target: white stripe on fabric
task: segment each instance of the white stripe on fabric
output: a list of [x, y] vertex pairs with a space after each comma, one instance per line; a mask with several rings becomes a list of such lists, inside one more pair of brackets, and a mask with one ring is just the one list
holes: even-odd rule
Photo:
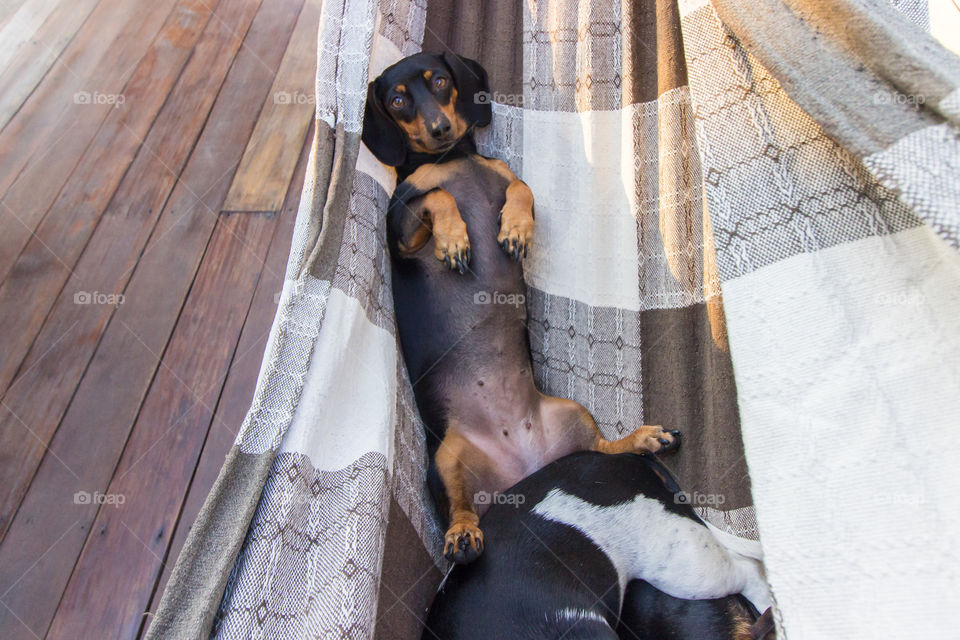
[[335, 129], [339, 123], [346, 132], [360, 132], [362, 127], [364, 98], [366, 93], [366, 74], [370, 57], [370, 46], [376, 15], [376, 2], [368, 0], [345, 2], [323, 2], [319, 28], [317, 69], [316, 76], [316, 117]]
[[[886, 236], [875, 236], [792, 257], [725, 282], [723, 293], [747, 459], [768, 577], [792, 639], [943, 637], [943, 629], [954, 628], [954, 612], [960, 609], [960, 568], [955, 540], [960, 539], [960, 511], [955, 507], [960, 490], [960, 431], [957, 427], [960, 349], [960, 256], [923, 226]], [[924, 606], [923, 616], [904, 615], [904, 593]]]
[[396, 422], [397, 364], [396, 341], [390, 333], [370, 322], [359, 302], [333, 287], [328, 300], [322, 328], [317, 338], [301, 395], [289, 429], [280, 448], [280, 452], [294, 452], [307, 455], [315, 469], [322, 471], [340, 470], [370, 452], [383, 453], [388, 459], [388, 469], [392, 467], [393, 428]]
[[657, 100], [633, 105], [618, 111], [557, 112], [523, 111], [524, 169], [522, 177], [534, 191], [536, 219], [533, 246], [524, 267], [527, 283], [545, 292], [600, 307], [615, 307], [634, 311], [680, 308], [703, 302], [703, 227], [701, 175], [695, 141], [683, 132], [691, 130], [693, 117], [687, 86], [664, 92]]
[[634, 191], [632, 175], [624, 175], [623, 167], [633, 167], [633, 150], [630, 144], [631, 111], [556, 112], [526, 110], [523, 131], [525, 165], [523, 179], [532, 189], [535, 199], [536, 222], [533, 245], [525, 264], [525, 276], [528, 284], [548, 293], [578, 300], [594, 306], [617, 307], [634, 310], [640, 309], [636, 221], [631, 214], [630, 196]]

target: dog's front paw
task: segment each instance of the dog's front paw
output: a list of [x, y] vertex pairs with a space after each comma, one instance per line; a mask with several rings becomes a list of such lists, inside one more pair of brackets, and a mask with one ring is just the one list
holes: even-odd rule
[[471, 248], [466, 226], [462, 219], [458, 215], [456, 218], [434, 223], [433, 233], [435, 241], [435, 257], [444, 263], [448, 268], [457, 270], [460, 274], [464, 274], [471, 258]]
[[681, 443], [681, 433], [677, 430], [665, 431], [662, 426], [650, 425], [643, 425], [634, 432], [633, 436], [635, 440], [637, 451], [648, 451], [654, 453], [662, 453], [679, 447]]
[[500, 218], [500, 228], [497, 240], [502, 249], [517, 262], [526, 257], [528, 248], [531, 242], [534, 225], [534, 220], [532, 212], [529, 208], [520, 207], [508, 202], [501, 211]]
[[482, 553], [484, 548], [483, 533], [479, 528], [476, 516], [472, 518], [454, 521], [446, 533], [445, 538], [444, 555], [448, 560], [457, 564], [467, 564], [477, 559]]

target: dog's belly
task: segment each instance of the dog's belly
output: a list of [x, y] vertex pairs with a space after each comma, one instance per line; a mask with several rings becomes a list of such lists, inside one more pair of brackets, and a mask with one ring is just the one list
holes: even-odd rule
[[[504, 202], [503, 185], [493, 190], [482, 174], [474, 179], [461, 178], [445, 187], [455, 199], [468, 231], [472, 255], [467, 272], [461, 275], [435, 258], [433, 238], [411, 256], [393, 256], [392, 284], [398, 331], [405, 361], [423, 418], [432, 434], [441, 435], [455, 405], [475, 401], [479, 393], [489, 403], [517, 403], [514, 396], [493, 393], [498, 378], [515, 374], [530, 376], [530, 357], [526, 329], [525, 289], [522, 266], [509, 258], [497, 243], [499, 211]], [[479, 382], [485, 377], [490, 385], [485, 394]]]
[[476, 489], [491, 493], [503, 491], [558, 458], [589, 447], [592, 435], [589, 427], [578, 420], [577, 406], [573, 403], [545, 397], [537, 391], [528, 369], [524, 368], [514, 372], [480, 376], [484, 384], [461, 390], [451, 396], [451, 428], [457, 429], [473, 446], [480, 463], [474, 466]]

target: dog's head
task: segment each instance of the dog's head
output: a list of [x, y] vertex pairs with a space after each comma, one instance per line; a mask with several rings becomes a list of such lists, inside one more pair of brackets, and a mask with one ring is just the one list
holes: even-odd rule
[[492, 116], [486, 70], [475, 61], [451, 53], [437, 54], [420, 53], [403, 59], [388, 68], [368, 86], [362, 136], [363, 142], [380, 161], [391, 166], [401, 166], [406, 163], [408, 151], [437, 154], [448, 151], [475, 126], [487, 126]]

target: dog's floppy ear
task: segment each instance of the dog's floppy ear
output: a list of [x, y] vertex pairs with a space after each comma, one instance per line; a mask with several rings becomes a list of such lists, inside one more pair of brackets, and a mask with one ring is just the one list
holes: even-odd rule
[[450, 52], [444, 52], [443, 57], [444, 62], [450, 69], [458, 91], [457, 111], [473, 125], [480, 127], [489, 125], [492, 119], [492, 111], [487, 73], [483, 67], [477, 62]]
[[407, 149], [404, 136], [399, 127], [385, 111], [380, 102], [378, 88], [378, 80], [369, 83], [365, 108], [362, 136], [362, 141], [375, 156], [383, 163], [394, 167], [403, 165], [406, 161]]

